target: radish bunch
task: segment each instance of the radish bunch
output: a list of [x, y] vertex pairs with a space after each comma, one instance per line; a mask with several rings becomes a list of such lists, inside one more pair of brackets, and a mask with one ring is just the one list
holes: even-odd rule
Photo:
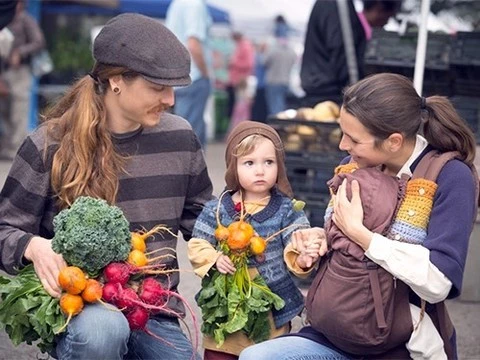
[[131, 264], [122, 262], [115, 262], [106, 266], [103, 272], [104, 283], [102, 299], [114, 305], [124, 313], [128, 321], [131, 330], [141, 330], [158, 339], [164, 342], [167, 342], [147, 329], [147, 323], [151, 315], [161, 313], [179, 318], [182, 322], [182, 315], [174, 311], [167, 306], [169, 299], [173, 297], [180, 299], [185, 305], [192, 317], [195, 330], [195, 341], [192, 341], [195, 350], [195, 354], [198, 343], [197, 321], [193, 310], [188, 303], [181, 295], [174, 291], [164, 288], [160, 282], [152, 277], [143, 277], [138, 285], [130, 281], [132, 276], [138, 274], [143, 274], [143, 267], [137, 267]]

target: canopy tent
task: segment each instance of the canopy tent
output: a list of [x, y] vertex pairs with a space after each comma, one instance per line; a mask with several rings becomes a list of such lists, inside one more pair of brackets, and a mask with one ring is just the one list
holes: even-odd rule
[[256, 40], [264, 39], [273, 35], [274, 21], [276, 16], [281, 15], [285, 18], [292, 31], [291, 35], [303, 39], [312, 7], [316, 0], [274, 0], [207, 0], [208, 4], [224, 9], [229, 12], [231, 23], [233, 28], [240, 31], [249, 38]]
[[[130, 12], [138, 13], [149, 16], [159, 18], [165, 18], [167, 10], [172, 0], [118, 0], [114, 2], [105, 2], [104, 6], [102, 2], [86, 4], [81, 4], [74, 2], [67, 1], [61, 2], [56, 1], [52, 2], [48, 1], [42, 2], [41, 8], [42, 13], [49, 14], [56, 14], [79, 15], [85, 14], [114, 16], [121, 13]], [[213, 20], [216, 23], [230, 23], [230, 18], [229, 13], [214, 6], [209, 5], [209, 10]]]

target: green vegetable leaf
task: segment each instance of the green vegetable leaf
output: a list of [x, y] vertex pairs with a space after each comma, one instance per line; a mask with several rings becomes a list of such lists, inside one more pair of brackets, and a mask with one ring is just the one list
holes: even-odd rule
[[29, 265], [20, 271], [18, 275], [13, 277], [4, 277], [0, 276], [0, 296], [1, 300], [0, 307], [0, 328], [3, 328], [9, 336], [12, 343], [16, 346], [22, 343], [32, 344], [33, 342], [37, 342], [36, 344], [42, 352], [50, 351], [55, 345], [55, 331], [65, 324], [65, 317], [61, 312], [58, 299], [52, 298], [44, 289], [34, 271], [33, 265]]
[[270, 337], [270, 328], [269, 317], [270, 311], [274, 308], [278, 310], [285, 306], [284, 301], [269, 289], [262, 277], [258, 275], [252, 280], [249, 275], [245, 264], [241, 264], [234, 275], [222, 274], [215, 270], [202, 280], [202, 287], [196, 299], [201, 310], [203, 323], [201, 328], [201, 332], [214, 338], [218, 348], [222, 345], [228, 335], [238, 331], [242, 331], [255, 342], [264, 341]]

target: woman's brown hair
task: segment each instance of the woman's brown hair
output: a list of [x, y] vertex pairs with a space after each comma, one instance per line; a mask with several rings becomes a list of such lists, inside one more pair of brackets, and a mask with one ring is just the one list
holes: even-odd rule
[[415, 90], [411, 81], [402, 75], [387, 73], [383, 73], [370, 76], [347, 88], [344, 93], [343, 109], [358, 119], [377, 140], [377, 145], [394, 133], [402, 133], [407, 140], [414, 140], [416, 134], [421, 132], [431, 146], [440, 152], [459, 151], [461, 160], [471, 166], [475, 158], [476, 143], [473, 132], [461, 118], [447, 98], [440, 96], [432, 96], [425, 98], [420, 97]]
[[91, 73], [77, 81], [68, 92], [44, 116], [47, 128], [47, 141], [51, 139], [58, 143], [58, 150], [54, 153], [51, 174], [51, 184], [61, 209], [70, 206], [78, 196], [90, 196], [104, 199], [111, 204], [115, 203], [119, 183], [118, 176], [124, 166], [124, 158], [116, 152], [107, 126], [106, 111], [104, 103], [104, 94], [108, 88], [108, 79], [117, 75], [134, 77], [138, 74], [133, 74], [123, 67], [114, 67], [97, 63]]

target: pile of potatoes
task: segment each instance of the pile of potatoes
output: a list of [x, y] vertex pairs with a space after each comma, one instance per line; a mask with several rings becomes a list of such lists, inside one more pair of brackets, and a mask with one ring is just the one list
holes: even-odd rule
[[340, 114], [340, 108], [334, 101], [325, 101], [317, 104], [314, 108], [300, 108], [297, 110], [287, 110], [281, 113], [277, 114], [276, 118], [286, 120], [298, 120], [299, 124], [295, 125], [290, 123], [283, 126], [276, 127], [284, 143], [285, 151], [294, 152], [305, 151], [315, 153], [336, 151], [341, 138], [341, 132], [340, 128], [335, 126]]

